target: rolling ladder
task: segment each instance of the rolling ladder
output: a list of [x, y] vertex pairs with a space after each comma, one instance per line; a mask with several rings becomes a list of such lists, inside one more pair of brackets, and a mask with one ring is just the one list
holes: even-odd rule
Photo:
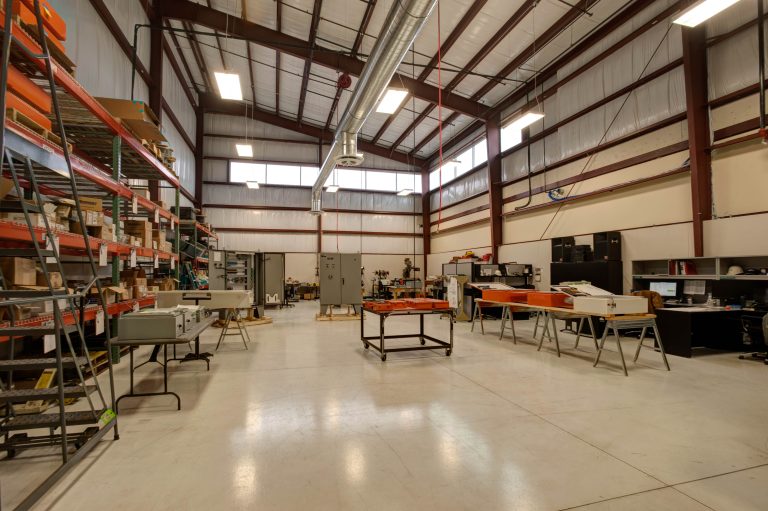
[[[52, 67], [38, 0], [34, 4], [42, 55], [32, 55], [21, 45], [15, 45], [14, 51], [24, 52], [28, 58], [45, 60], [47, 81], [50, 88], [56, 125], [61, 139], [66, 168], [55, 170], [60, 183], [56, 190], [68, 193], [74, 201], [73, 213], [83, 232], [88, 283], [74, 292], [69, 292], [56, 236], [43, 209], [48, 201], [39, 184], [38, 172], [42, 172], [40, 164], [6, 146], [5, 125], [7, 75], [13, 41], [11, 0], [3, 0], [5, 15], [2, 36], [2, 70], [0, 74], [0, 114], [2, 118], [0, 129], [0, 160], [3, 176], [12, 180], [15, 200], [0, 200], [0, 211], [21, 213], [29, 233], [32, 247], [3, 248], [2, 256], [34, 258], [40, 265], [45, 283], [44, 289], [11, 289], [0, 270], [0, 308], [6, 310], [9, 321], [0, 324], [0, 337], [8, 339], [8, 357], [0, 360], [0, 404], [5, 410], [0, 419], [1, 450], [11, 459], [20, 449], [60, 446], [62, 464], [18, 505], [17, 509], [28, 509], [109, 431], [113, 429], [114, 439], [119, 438], [114, 407], [114, 383], [111, 342], [107, 308], [87, 230], [63, 125]], [[107, 366], [109, 391], [106, 396], [97, 378], [85, 339], [84, 328], [85, 308], [89, 291], [94, 285], [98, 292], [98, 305], [103, 312], [108, 362]], [[50, 388], [34, 389], [16, 389], [14, 381], [14, 373], [55, 369], [55, 385]], [[52, 345], [55, 357], [15, 359], [16, 342], [24, 338], [39, 339], [38, 343]], [[45, 309], [52, 313], [52, 321], [31, 325], [18, 318], [17, 308], [33, 304], [45, 304]], [[55, 412], [19, 415], [14, 412], [14, 403], [23, 403], [32, 400], [56, 402]], [[62, 275], [64, 289], [53, 287], [49, 265]], [[79, 398], [76, 410], [68, 410], [65, 402], [72, 398]], [[72, 426], [89, 426], [84, 431], [72, 433]], [[40, 215], [42, 225], [32, 222], [32, 215]], [[31, 436], [34, 430], [48, 430], [47, 434]]]

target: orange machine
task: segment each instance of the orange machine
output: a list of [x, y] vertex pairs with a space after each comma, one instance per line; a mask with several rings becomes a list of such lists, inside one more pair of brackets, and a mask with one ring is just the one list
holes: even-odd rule
[[539, 292], [537, 291], [528, 293], [527, 303], [531, 305], [566, 308], [573, 308], [573, 304], [566, 301], [570, 298], [567, 294], [552, 292]]
[[513, 302], [526, 303], [530, 291], [526, 290], [491, 290], [482, 290], [482, 299], [487, 300], [501, 302]]

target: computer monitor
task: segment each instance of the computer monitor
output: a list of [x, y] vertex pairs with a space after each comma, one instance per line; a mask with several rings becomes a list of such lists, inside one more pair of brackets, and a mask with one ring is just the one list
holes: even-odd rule
[[650, 290], [659, 293], [663, 297], [677, 297], [677, 282], [650, 282]]

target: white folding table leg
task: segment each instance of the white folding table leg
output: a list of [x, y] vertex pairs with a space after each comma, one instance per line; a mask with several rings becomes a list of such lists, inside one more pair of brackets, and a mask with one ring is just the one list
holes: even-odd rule
[[580, 317], [579, 320], [577, 328], [577, 334], [574, 349], [578, 349], [579, 342], [580, 340], [581, 332], [583, 325], [584, 321], [584, 317]]
[[671, 370], [668, 362], [663, 344], [655, 319], [653, 321], [652, 328], [661, 353], [663, 360], [668, 371]]
[[622, 348], [620, 339], [619, 328], [614, 326], [614, 334], [616, 339], [617, 347], [621, 360], [622, 366], [625, 376], [628, 376], [628, 373]]

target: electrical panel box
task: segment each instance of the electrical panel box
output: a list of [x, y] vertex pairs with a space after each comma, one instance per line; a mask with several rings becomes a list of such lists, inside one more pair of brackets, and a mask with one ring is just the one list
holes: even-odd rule
[[361, 254], [321, 253], [319, 263], [320, 291], [320, 305], [360, 305], [362, 301], [361, 280]]
[[234, 290], [253, 291], [253, 270], [254, 254], [249, 252], [243, 252], [225, 251], [226, 285], [225, 290]]
[[226, 260], [225, 251], [219, 250], [211, 250], [209, 253], [209, 269], [208, 282], [210, 290], [226, 290]]
[[262, 262], [261, 266], [262, 270], [264, 283], [263, 287], [264, 305], [280, 305], [284, 303], [285, 280], [285, 253], [263, 253], [261, 258]]

